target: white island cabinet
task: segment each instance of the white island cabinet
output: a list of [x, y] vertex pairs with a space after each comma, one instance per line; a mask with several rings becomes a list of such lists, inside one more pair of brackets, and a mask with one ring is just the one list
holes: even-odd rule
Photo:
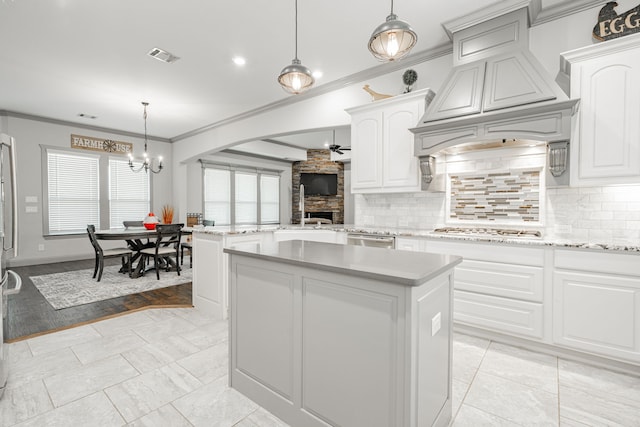
[[451, 305], [454, 266], [461, 261], [460, 257], [308, 241], [295, 240], [259, 245], [240, 245], [223, 250], [230, 255], [230, 385], [292, 426], [319, 427], [340, 426], [395, 427], [446, 426], [451, 420]]
[[260, 244], [266, 241], [271, 241], [271, 232], [264, 233], [260, 232], [244, 234], [216, 234], [197, 231], [193, 233], [193, 262], [192, 300], [194, 306], [209, 313], [213, 313], [216, 318], [224, 319], [228, 317], [227, 309], [228, 305], [227, 285], [228, 269], [228, 256], [222, 252], [224, 248], [242, 243], [251, 243]]

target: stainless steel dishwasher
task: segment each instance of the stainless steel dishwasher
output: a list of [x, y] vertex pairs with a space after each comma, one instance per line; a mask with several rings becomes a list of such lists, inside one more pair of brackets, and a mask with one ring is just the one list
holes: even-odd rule
[[362, 233], [348, 233], [347, 238], [347, 244], [354, 245], [372, 247], [376, 247], [394, 249], [395, 247], [395, 237], [393, 236], [372, 234]]

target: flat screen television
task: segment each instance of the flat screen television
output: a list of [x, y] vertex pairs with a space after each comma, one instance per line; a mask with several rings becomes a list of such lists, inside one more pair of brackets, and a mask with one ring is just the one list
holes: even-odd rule
[[305, 191], [305, 196], [319, 196], [337, 195], [337, 174], [301, 173], [300, 183], [304, 185]]

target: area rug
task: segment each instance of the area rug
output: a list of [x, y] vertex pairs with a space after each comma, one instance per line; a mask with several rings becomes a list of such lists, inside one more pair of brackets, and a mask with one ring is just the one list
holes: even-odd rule
[[57, 310], [118, 297], [190, 282], [192, 281], [192, 269], [188, 268], [182, 269], [180, 277], [174, 271], [168, 272], [160, 271], [160, 280], [157, 280], [155, 271], [148, 272], [145, 276], [133, 279], [124, 274], [118, 273], [119, 265], [105, 267], [100, 283], [93, 279], [93, 269], [81, 270], [30, 277], [30, 279], [47, 301]]

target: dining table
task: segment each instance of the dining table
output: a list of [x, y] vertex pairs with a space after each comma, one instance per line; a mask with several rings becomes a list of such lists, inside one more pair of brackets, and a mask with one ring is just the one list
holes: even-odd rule
[[[134, 253], [131, 261], [132, 265], [137, 261], [137, 265], [132, 270], [131, 274], [133, 278], [138, 278], [148, 271], [155, 268], [152, 266], [145, 269], [144, 260], [140, 252], [143, 249], [155, 246], [155, 238], [157, 235], [155, 228], [150, 230], [143, 227], [130, 227], [125, 229], [116, 229], [96, 230], [95, 235], [96, 239], [101, 240], [122, 240], [126, 241], [128, 246]], [[190, 229], [183, 228], [182, 234], [191, 234]], [[172, 267], [175, 268], [172, 260], [168, 260]]]

